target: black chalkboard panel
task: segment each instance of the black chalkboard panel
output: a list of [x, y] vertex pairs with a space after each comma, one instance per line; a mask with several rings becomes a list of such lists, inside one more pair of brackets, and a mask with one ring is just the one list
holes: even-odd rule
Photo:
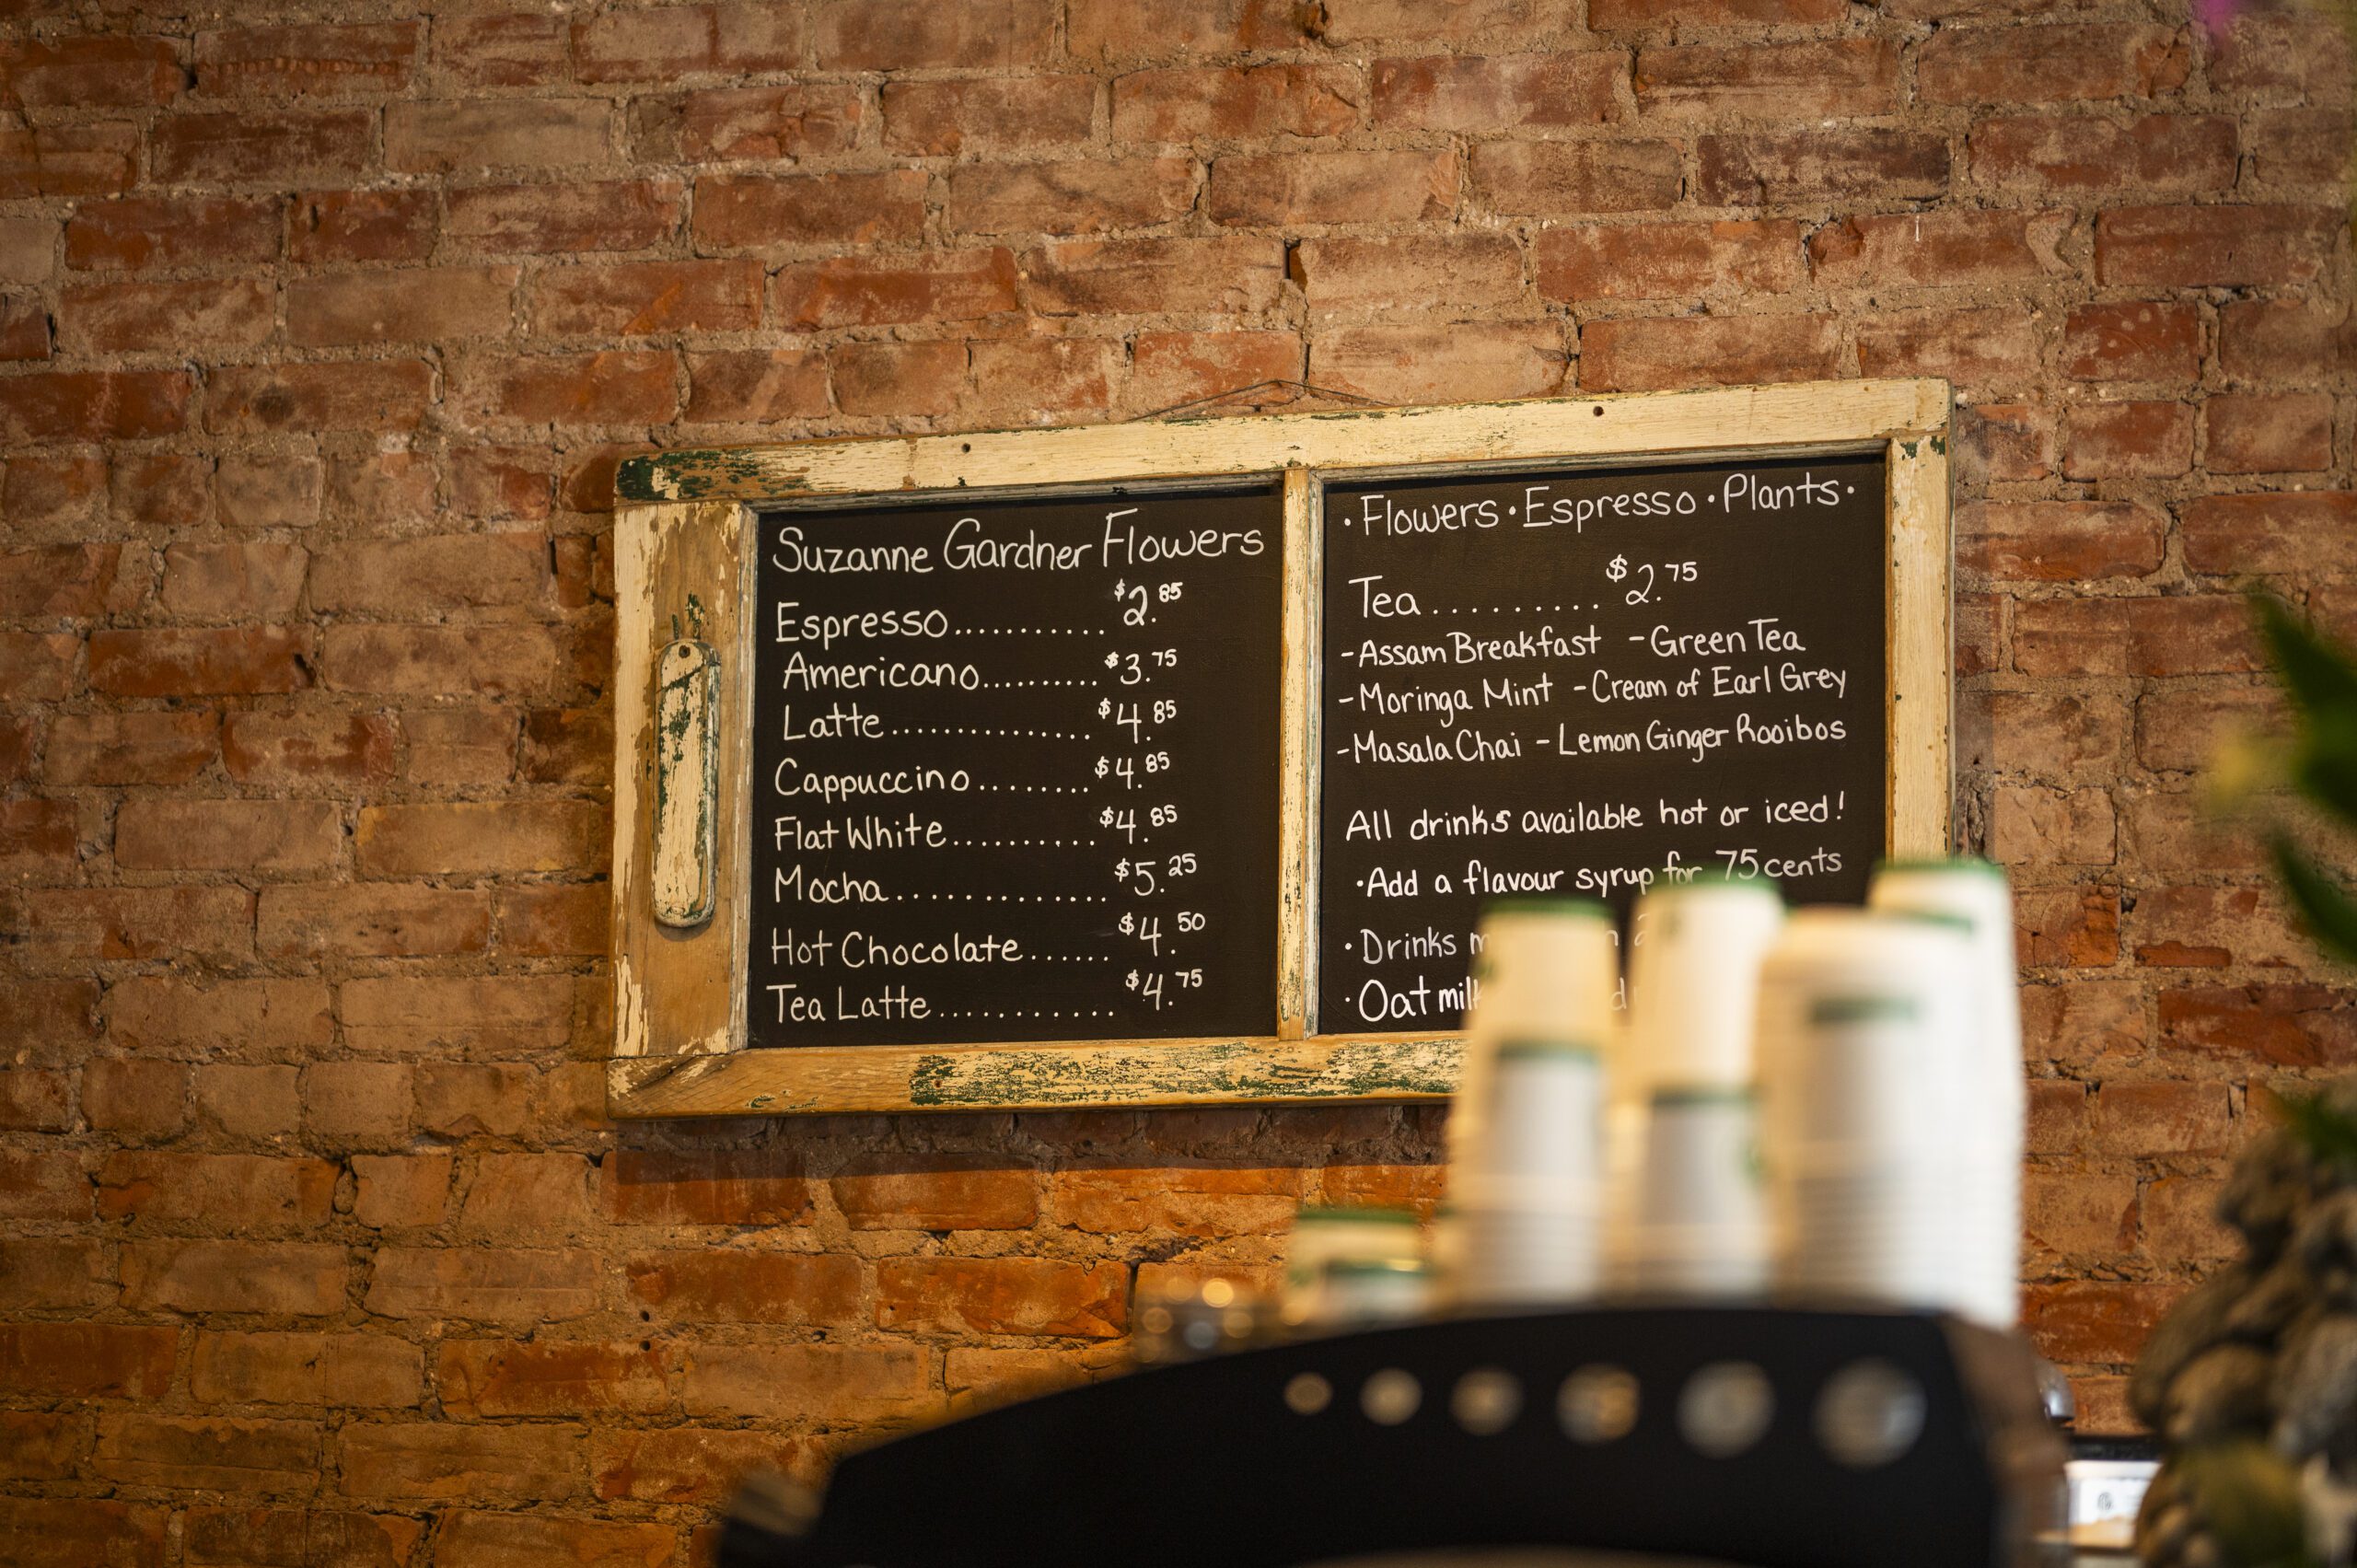
[[1600, 897], [1623, 912], [1649, 877], [1739, 870], [1774, 877], [1794, 902], [1858, 900], [1886, 840], [1886, 461], [1882, 455], [1329, 483], [1324, 499], [1318, 1030], [1330, 1035], [1456, 1028], [1462, 1022], [1472, 928], [1482, 904], [1515, 894]]
[[761, 516], [755, 633], [749, 1042], [760, 1047], [1271, 1035], [1277, 1024], [1282, 493], [1263, 483], [1248, 490], [1137, 493], [829, 512], [779, 511]]

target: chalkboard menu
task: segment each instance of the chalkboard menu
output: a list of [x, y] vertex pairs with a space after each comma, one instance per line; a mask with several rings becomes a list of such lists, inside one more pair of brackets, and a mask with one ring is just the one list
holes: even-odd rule
[[755, 596], [749, 955], [746, 979], [749, 1044], [799, 1046], [1271, 1034], [1277, 1019], [1283, 505], [1275, 485], [761, 515]]
[[1735, 872], [1773, 877], [1794, 902], [1857, 900], [1886, 842], [1886, 459], [1871, 456], [1329, 483], [1325, 494], [1318, 1028], [1329, 1035], [1459, 1028], [1478, 910], [1497, 898], [1596, 897], [1623, 910], [1651, 879]]

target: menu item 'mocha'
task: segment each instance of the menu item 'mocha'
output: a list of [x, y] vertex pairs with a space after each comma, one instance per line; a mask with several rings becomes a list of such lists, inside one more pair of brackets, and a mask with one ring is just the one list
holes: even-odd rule
[[980, 502], [862, 511], [777, 512], [761, 517], [754, 676], [752, 940], [747, 986], [751, 1043], [778, 1046], [1270, 1035], [1276, 1028], [1282, 505], [1273, 487], [1251, 490]]

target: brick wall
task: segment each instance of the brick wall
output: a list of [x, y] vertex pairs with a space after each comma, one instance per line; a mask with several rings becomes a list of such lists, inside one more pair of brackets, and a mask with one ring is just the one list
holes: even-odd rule
[[366, 0], [179, 9], [134, 0], [0, 0], [0, 1563], [426, 1565], [685, 1562], [727, 1473], [753, 1459], [811, 1467], [850, 1435], [1101, 1368], [1120, 1355], [1132, 1291], [1161, 1272], [1266, 1271], [1297, 1197], [1431, 1200], [1437, 1115], [1383, 1108], [609, 1128], [598, 1121], [611, 604], [606, 499], [617, 454], [663, 445], [1107, 419], [1280, 376], [1409, 402], [1851, 375], [1945, 375], [1959, 385], [1963, 820], [2022, 880], [2035, 1091], [2031, 1317], [2101, 1421], [2119, 1421], [2118, 1374], [2155, 1313], [2223, 1249], [2206, 1210], [2263, 1086], [2357, 1059], [2357, 1015], [2285, 930], [2250, 845], [2199, 823], [2189, 786], [2214, 724], [2266, 707], [2232, 585], [2256, 572], [2357, 631], [2343, 154], [2350, 78], [2336, 33], [2282, 15], [2213, 51], [2169, 4], [2014, 0], [895, 0], [412, 10]]

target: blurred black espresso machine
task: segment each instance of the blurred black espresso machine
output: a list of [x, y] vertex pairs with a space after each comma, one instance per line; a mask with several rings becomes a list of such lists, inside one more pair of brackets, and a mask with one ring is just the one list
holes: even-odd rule
[[1994, 1568], [2069, 1561], [2058, 1533], [2064, 1445], [2041, 1400], [2036, 1359], [2022, 1340], [1941, 1315], [1629, 1305], [1442, 1321], [1316, 1339], [1148, 1370], [1016, 1404], [899, 1438], [845, 1458], [821, 1498], [784, 1482], [750, 1484], [736, 1503], [720, 1548], [721, 1568], [1010, 1568], [1118, 1559], [1145, 1568], [1269, 1568], [1403, 1553], [1447, 1562], [1501, 1551], [1663, 1558], [1768, 1568]]

